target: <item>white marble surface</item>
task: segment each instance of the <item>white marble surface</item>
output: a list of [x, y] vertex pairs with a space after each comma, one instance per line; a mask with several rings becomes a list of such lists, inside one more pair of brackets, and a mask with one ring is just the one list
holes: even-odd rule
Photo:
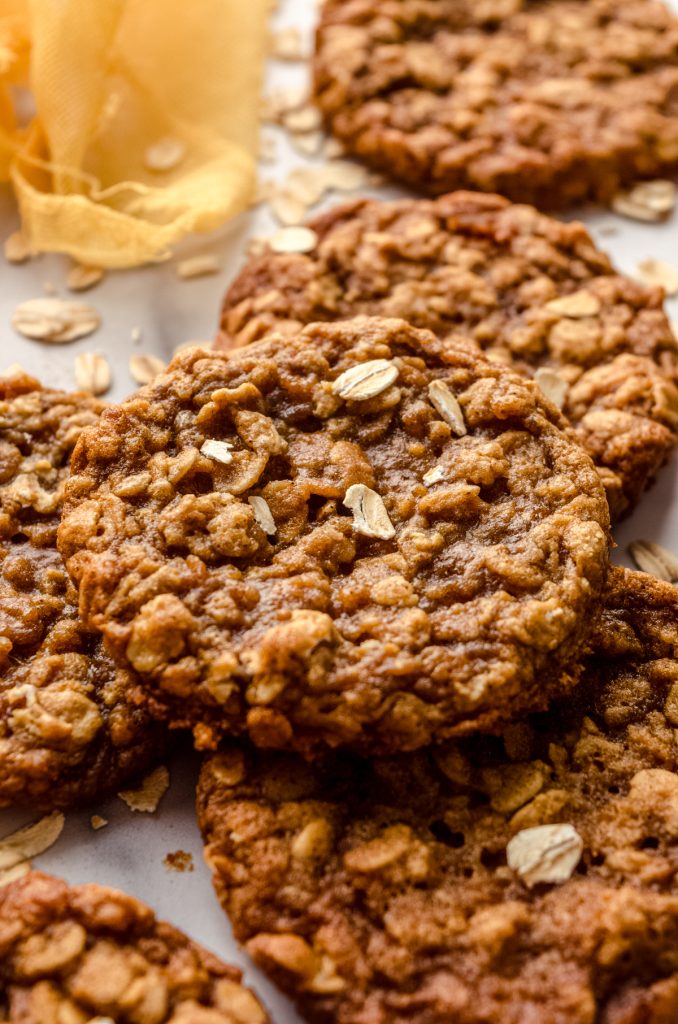
[[[216, 238], [185, 244], [182, 256], [209, 250], [219, 256], [222, 268], [218, 275], [187, 282], [178, 281], [172, 264], [108, 275], [102, 284], [82, 297], [101, 311], [103, 323], [96, 335], [65, 346], [48, 346], [18, 337], [8, 324], [17, 302], [44, 294], [46, 284], [65, 297], [66, 259], [45, 256], [23, 266], [8, 266], [0, 257], [0, 369], [16, 360], [51, 386], [73, 388], [73, 358], [80, 350], [105, 352], [115, 372], [111, 398], [120, 399], [134, 389], [127, 368], [130, 355], [141, 350], [168, 359], [178, 343], [208, 339], [214, 334], [222, 293], [242, 262], [245, 242], [252, 235], [268, 234], [275, 226], [267, 210], [245, 215]], [[291, 1007], [247, 961], [232, 939], [230, 928], [213, 895], [194, 818], [194, 794], [198, 758], [186, 751], [171, 763], [172, 785], [155, 815], [134, 814], [117, 798], [87, 811], [68, 813], [65, 831], [55, 846], [36, 860], [36, 865], [74, 882], [94, 881], [122, 888], [148, 902], [160, 914], [227, 959], [242, 964], [270, 1008], [277, 1024], [291, 1024], [300, 1020]], [[678, 213], [666, 225], [640, 225], [602, 212], [583, 215], [595, 236], [622, 269], [631, 273], [641, 259], [652, 256], [678, 264]], [[625, 546], [636, 537], [655, 540], [678, 552], [678, 473], [675, 459], [632, 517], [617, 528], [615, 560], [629, 564]], [[309, 34], [316, 8], [311, 0], [285, 0], [276, 22], [304, 26]], [[293, 164], [304, 162], [290, 147], [282, 133], [277, 133], [279, 157], [275, 165], [262, 166], [262, 178], [282, 177]], [[168, 872], [162, 862], [168, 852], [180, 849], [193, 853], [194, 872], [180, 874]], [[0, 239], [16, 227], [17, 217], [9, 192], [0, 188]], [[268, 75], [275, 84], [303, 80], [304, 67], [271, 62]], [[35, 816], [30, 813], [0, 813], [0, 836]], [[109, 826], [95, 833], [88, 824], [91, 812], [108, 818]], [[671, 315], [678, 320], [678, 299], [668, 302]], [[380, 189], [382, 195], [397, 195], [397, 189]], [[604, 230], [613, 223], [617, 233], [608, 236]]]

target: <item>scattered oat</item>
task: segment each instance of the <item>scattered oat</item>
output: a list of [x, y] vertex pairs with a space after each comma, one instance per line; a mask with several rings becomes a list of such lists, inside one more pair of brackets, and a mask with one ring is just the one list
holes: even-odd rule
[[16, 331], [29, 338], [54, 343], [70, 342], [93, 333], [100, 325], [100, 316], [92, 307], [72, 301], [52, 298], [39, 298], [25, 301], [17, 307], [12, 319], [12, 325]]
[[381, 496], [375, 491], [363, 484], [353, 484], [348, 488], [342, 503], [353, 512], [353, 527], [356, 532], [366, 536], [382, 539], [391, 539], [395, 534], [395, 529], [391, 522]]
[[109, 823], [107, 819], [99, 815], [92, 815], [90, 819], [90, 824], [92, 829], [96, 831], [105, 828]]
[[293, 226], [280, 229], [269, 238], [269, 245], [273, 252], [282, 253], [302, 253], [312, 251], [316, 246], [318, 239], [316, 234], [311, 228], [300, 226]]
[[285, 128], [289, 131], [296, 134], [305, 134], [317, 130], [321, 127], [322, 121], [320, 113], [317, 108], [310, 105], [306, 105], [297, 109], [286, 112], [283, 116], [283, 123]]
[[8, 365], [2, 372], [0, 376], [5, 377], [11, 377], [24, 374], [26, 372], [24, 368], [19, 363], [15, 362]]
[[364, 186], [369, 183], [369, 172], [361, 165], [345, 160], [334, 160], [323, 167], [323, 172], [327, 188], [331, 188], [341, 191], [350, 191]]
[[79, 388], [89, 391], [95, 395], [104, 394], [110, 387], [112, 379], [110, 367], [105, 357], [98, 353], [84, 352], [79, 354], [75, 357], [74, 364], [75, 381]]
[[584, 845], [582, 838], [571, 824], [550, 824], [525, 829], [517, 833], [509, 842], [506, 849], [508, 866], [518, 874], [529, 888], [540, 883], [563, 883], [571, 877], [580, 860]]
[[4, 871], [45, 852], [49, 848], [57, 841], [63, 829], [65, 821], [64, 815], [59, 812], [53, 812], [31, 825], [21, 828], [0, 841], [0, 871]]
[[183, 850], [176, 850], [178, 851], [168, 852], [163, 861], [163, 863], [167, 870], [181, 873], [194, 871], [193, 857], [191, 853]]
[[32, 257], [32, 252], [29, 244], [22, 232], [19, 230], [12, 233], [5, 239], [4, 246], [4, 256], [8, 263], [15, 264], [22, 264], [28, 261]]
[[117, 794], [128, 806], [132, 811], [154, 813], [170, 784], [169, 770], [164, 766], [159, 766], [144, 779], [140, 787], [135, 790], [122, 790]]
[[325, 142], [323, 149], [323, 155], [329, 160], [333, 160], [342, 157], [345, 153], [345, 149], [342, 143], [337, 139], [333, 137], [328, 137]]
[[250, 496], [247, 500], [253, 510], [255, 519], [258, 524], [265, 534], [272, 536], [277, 532], [277, 528], [268, 504], [264, 498], [259, 496]]
[[546, 367], [541, 367], [535, 372], [534, 379], [542, 393], [559, 409], [563, 409], [568, 390], [568, 385], [558, 373], [551, 369]]
[[282, 187], [282, 191], [309, 206], [319, 201], [327, 190], [327, 185], [325, 180], [324, 171], [321, 166], [304, 166], [293, 169], [287, 177]]
[[278, 147], [276, 138], [270, 133], [266, 132], [262, 132], [260, 136], [258, 157], [262, 162], [271, 163], [276, 161]]
[[325, 136], [321, 131], [309, 132], [311, 133], [291, 135], [291, 142], [293, 146], [300, 154], [308, 156], [316, 156], [321, 152]]
[[201, 453], [207, 457], [217, 462], [224, 464], [230, 464], [232, 461], [232, 444], [228, 441], [212, 439], [205, 440], [200, 449]]
[[134, 344], [139, 344], [142, 338], [143, 333], [140, 327], [134, 326], [131, 330], [130, 335], [131, 339]]
[[100, 268], [74, 263], [67, 274], [66, 283], [67, 287], [70, 291], [77, 292], [82, 292], [91, 289], [102, 281], [104, 277], [104, 271]]
[[304, 50], [300, 30], [294, 27], [289, 27], [273, 33], [271, 40], [271, 56], [278, 59], [290, 61], [300, 61], [306, 59], [307, 55]]
[[638, 263], [637, 276], [641, 283], [651, 286], [662, 286], [669, 297], [678, 294], [678, 268], [667, 262], [651, 258]]
[[674, 209], [676, 201], [676, 185], [670, 180], [657, 179], [653, 181], [642, 182], [629, 191], [619, 193], [613, 198], [612, 207], [615, 212], [623, 216], [636, 220], [646, 222], [658, 222], [667, 218]]
[[267, 243], [266, 239], [260, 236], [253, 236], [245, 243], [245, 252], [248, 257], [261, 256], [267, 249]]
[[446, 423], [450, 426], [458, 437], [466, 434], [467, 430], [462, 410], [457, 399], [452, 393], [446, 383], [442, 381], [435, 380], [430, 383], [428, 387], [429, 398], [435, 409]]
[[670, 583], [678, 583], [678, 557], [670, 551], [658, 544], [642, 540], [631, 543], [628, 548], [630, 554], [638, 568], [642, 571]]
[[214, 255], [210, 254], [203, 254], [183, 260], [177, 264], [176, 269], [177, 276], [182, 280], [186, 280], [218, 273], [220, 269], [220, 264]]
[[603, 237], [611, 237], [615, 236], [619, 234], [619, 230], [617, 226], [613, 224], [602, 224], [598, 229], [598, 233]]
[[280, 191], [273, 196], [270, 201], [271, 210], [278, 222], [285, 226], [300, 225], [305, 218], [307, 209], [303, 202], [293, 196], [289, 195], [284, 191]]
[[560, 316], [574, 319], [595, 316], [600, 312], [601, 306], [597, 296], [584, 289], [558, 298], [546, 303], [545, 308], [550, 311]]
[[444, 471], [441, 465], [436, 465], [426, 472], [423, 476], [423, 482], [426, 487], [429, 487], [444, 480]]
[[186, 155], [186, 147], [180, 139], [165, 136], [147, 148], [144, 155], [144, 160], [147, 168], [154, 172], [166, 172], [172, 170], [180, 164]]
[[129, 371], [131, 376], [136, 383], [143, 385], [150, 383], [153, 379], [165, 369], [165, 364], [157, 357], [146, 354], [140, 354], [130, 357], [129, 364]]
[[262, 98], [261, 109], [261, 120], [280, 124], [284, 115], [290, 111], [295, 110], [305, 105], [308, 101], [308, 88], [304, 86], [287, 86], [272, 90], [272, 92]]
[[377, 396], [393, 384], [399, 375], [399, 371], [392, 361], [384, 359], [376, 359], [355, 365], [342, 373], [332, 384], [333, 393], [344, 399], [358, 401], [366, 400]]

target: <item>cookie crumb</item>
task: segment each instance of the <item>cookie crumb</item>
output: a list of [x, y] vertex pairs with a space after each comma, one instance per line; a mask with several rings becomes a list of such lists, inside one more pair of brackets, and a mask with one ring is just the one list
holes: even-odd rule
[[123, 800], [131, 810], [136, 812], [153, 813], [157, 810], [159, 803], [169, 787], [170, 781], [169, 770], [164, 766], [159, 766], [145, 778], [137, 790], [123, 790], [118, 793], [119, 798]]
[[92, 815], [90, 819], [90, 825], [93, 830], [97, 831], [106, 827], [109, 823], [107, 819], [99, 815]]
[[167, 870], [179, 873], [193, 872], [194, 868], [193, 857], [191, 853], [180, 849], [172, 852], [168, 852], [163, 861], [163, 863]]

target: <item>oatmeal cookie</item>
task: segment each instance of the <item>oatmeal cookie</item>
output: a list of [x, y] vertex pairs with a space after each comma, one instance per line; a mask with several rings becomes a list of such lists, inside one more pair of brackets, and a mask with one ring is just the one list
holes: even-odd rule
[[490, 357], [538, 379], [561, 404], [579, 439], [600, 469], [614, 518], [631, 508], [675, 447], [678, 432], [678, 347], [663, 308], [661, 290], [644, 287], [617, 273], [607, 257], [596, 248], [583, 224], [565, 224], [497, 196], [457, 193], [436, 200], [360, 201], [340, 205], [311, 224], [318, 237], [317, 247], [309, 254], [264, 254], [249, 261], [226, 296], [217, 348], [227, 349], [253, 341], [272, 331], [296, 332], [302, 323], [348, 318], [358, 314], [399, 316], [446, 339], [470, 338]]
[[74, 453], [59, 544], [80, 590], [80, 611], [104, 634], [115, 657], [138, 673], [155, 712], [193, 730], [198, 747], [213, 746], [221, 734], [248, 731], [257, 744], [309, 751], [320, 743], [372, 750], [416, 749], [436, 736], [488, 727], [546, 701], [573, 683], [571, 668], [588, 632], [606, 574], [608, 513], [602, 486], [588, 455], [561, 430], [561, 418], [534, 385], [485, 360], [471, 349], [450, 345], [399, 320], [359, 318], [339, 323], [310, 325], [292, 338], [269, 338], [229, 356], [192, 350], [176, 358], [165, 374], [83, 433]]
[[678, 167], [678, 19], [657, 0], [377, 0], [326, 0], [318, 29], [314, 70], [316, 99], [330, 128], [350, 152], [391, 176], [435, 195], [461, 187], [501, 193], [517, 201], [552, 209], [588, 199], [607, 201], [627, 183]]
[[270, 1019], [253, 993], [242, 984], [241, 972], [204, 950], [171, 925], [157, 920], [149, 907], [121, 892], [93, 884], [69, 887], [65, 882], [36, 871], [0, 890], [0, 1019], [19, 1024], [82, 1024], [108, 1021], [126, 1024], [268, 1024]]
[[82, 430], [96, 422], [104, 404], [84, 393], [67, 394], [41, 388], [37, 381], [25, 375], [0, 378], [0, 806], [21, 802], [45, 808], [63, 807], [92, 798], [114, 788], [148, 766], [161, 747], [162, 729], [129, 701], [130, 672], [115, 667], [98, 636], [85, 630], [78, 619], [77, 595], [56, 548], [56, 533], [71, 452]]
[[428, 750], [365, 762], [346, 752], [334, 752], [310, 766], [294, 754], [255, 751], [232, 743], [206, 761], [199, 786], [198, 809], [217, 892], [245, 949], [300, 1006], [307, 1020], [401, 1024], [663, 1024], [678, 1019], [678, 764], [675, 735], [678, 724], [678, 589], [642, 574], [612, 569], [604, 614], [579, 688], [551, 711], [508, 727], [501, 737], [468, 737]]

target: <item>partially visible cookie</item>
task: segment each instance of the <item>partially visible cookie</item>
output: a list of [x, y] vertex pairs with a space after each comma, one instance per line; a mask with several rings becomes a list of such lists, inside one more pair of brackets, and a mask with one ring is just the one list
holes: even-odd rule
[[83, 429], [96, 423], [104, 405], [85, 393], [68, 394], [43, 388], [27, 375], [0, 378], [0, 806], [18, 802], [46, 808], [62, 807], [91, 799], [120, 785], [147, 767], [160, 751], [163, 730], [130, 701], [131, 675], [115, 666], [106, 652], [100, 636], [84, 629], [78, 618], [77, 595], [56, 548], [56, 534], [71, 452]]
[[678, 589], [643, 575], [613, 569], [604, 613], [581, 684], [568, 700], [508, 728], [501, 737], [475, 737], [412, 754], [367, 762], [339, 752], [309, 766], [294, 755], [264, 753], [232, 744], [205, 762], [199, 787], [198, 812], [217, 892], [244, 947], [314, 1022], [412, 1024], [667, 1024], [678, 1018]]
[[678, 18], [662, 3], [650, 0], [341, 0], [325, 0], [318, 29], [314, 67], [316, 98], [328, 124], [349, 151], [395, 178], [435, 195], [458, 187], [498, 192], [518, 201], [553, 209], [589, 199], [607, 201], [624, 184], [675, 169], [678, 165]]
[[573, 666], [590, 629], [606, 574], [608, 514], [603, 489], [588, 455], [561, 430], [561, 418], [534, 385], [487, 361], [471, 349], [447, 344], [398, 320], [362, 319], [309, 326], [292, 338], [273, 337], [227, 356], [197, 350], [181, 354], [153, 384], [105, 414], [82, 435], [74, 454], [59, 542], [79, 589], [82, 613], [106, 638], [116, 658], [140, 674], [140, 696], [175, 725], [192, 726], [198, 746], [213, 746], [221, 734], [248, 732], [258, 745], [310, 750], [325, 744], [372, 750], [415, 749], [437, 736], [487, 727], [544, 704], [573, 684]]
[[157, 920], [149, 907], [121, 892], [93, 884], [69, 887], [65, 882], [36, 871], [0, 890], [0, 1019], [17, 1024], [89, 1024], [113, 1021], [123, 1024], [267, 1024], [269, 1017], [253, 993], [242, 984], [241, 972], [203, 949], [171, 925]]
[[277, 254], [269, 251], [249, 261], [226, 295], [217, 347], [226, 350], [279, 330], [295, 333], [302, 324], [363, 314], [401, 317], [444, 338], [471, 340], [492, 358], [531, 376], [535, 374], [575, 427], [579, 439], [601, 471], [614, 518], [631, 509], [675, 448], [678, 432], [678, 349], [658, 288], [647, 288], [618, 273], [581, 224], [565, 224], [497, 196], [457, 193], [436, 200], [360, 201], [340, 205], [310, 224], [319, 241], [309, 254]]

